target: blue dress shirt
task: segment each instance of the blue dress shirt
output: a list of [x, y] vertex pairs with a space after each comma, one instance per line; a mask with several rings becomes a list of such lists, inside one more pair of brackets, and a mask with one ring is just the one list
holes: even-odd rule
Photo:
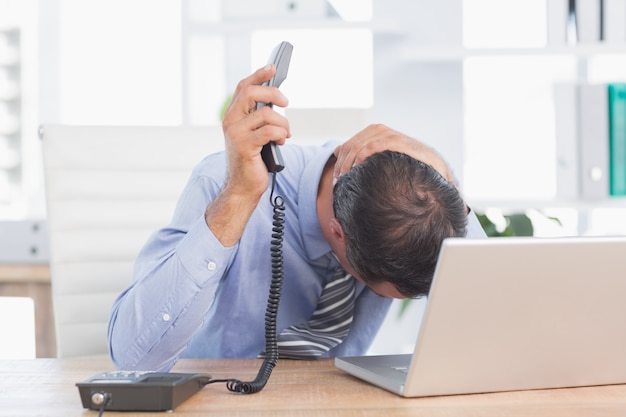
[[[223, 247], [205, 223], [205, 210], [222, 189], [226, 174], [226, 159], [223, 152], [208, 156], [196, 166], [180, 198], [171, 223], [151, 236], [137, 258], [132, 284], [116, 299], [112, 309], [108, 331], [110, 355], [116, 366], [122, 369], [169, 370], [179, 357], [192, 358], [235, 358], [256, 357], [265, 349], [264, 318], [271, 278], [271, 262], [270, 253], [273, 212], [268, 189], [252, 215], [240, 240], [234, 247]], [[285, 230], [283, 247], [284, 265], [284, 281], [277, 322], [278, 333], [288, 326], [306, 322], [314, 311], [324, 285], [331, 279], [338, 264], [323, 234], [317, 217], [316, 202], [318, 186], [323, 168], [338, 143], [329, 143], [321, 147], [281, 146], [286, 168], [277, 175], [275, 194], [284, 197], [286, 208]], [[392, 300], [379, 296], [357, 281], [354, 317], [350, 332], [342, 343], [324, 356], [362, 355], [368, 349], [385, 317]], [[468, 236], [485, 236], [476, 218], [472, 213], [469, 217]]]

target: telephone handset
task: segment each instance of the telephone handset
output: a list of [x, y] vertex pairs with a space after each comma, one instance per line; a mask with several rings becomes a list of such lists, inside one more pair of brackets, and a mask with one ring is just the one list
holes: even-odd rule
[[[263, 83], [264, 86], [273, 86], [278, 88], [286, 78], [290, 62], [293, 46], [288, 42], [284, 41], [275, 47], [270, 56], [268, 63], [276, 65], [276, 73], [270, 80]], [[267, 168], [270, 173], [279, 172], [284, 168], [284, 164], [281, 152], [275, 142], [271, 141], [263, 147], [261, 153], [262, 158], [265, 163]], [[258, 102], [256, 108], [257, 110], [265, 106], [272, 106], [272, 103], [264, 103]]]

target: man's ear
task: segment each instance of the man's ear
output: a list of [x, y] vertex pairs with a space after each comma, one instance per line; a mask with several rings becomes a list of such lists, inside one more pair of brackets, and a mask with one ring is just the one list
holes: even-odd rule
[[346, 244], [345, 238], [345, 234], [341, 225], [337, 219], [338, 218], [332, 217], [330, 221], [331, 238], [332, 236], [333, 240], [335, 240], [339, 242], [344, 245]]

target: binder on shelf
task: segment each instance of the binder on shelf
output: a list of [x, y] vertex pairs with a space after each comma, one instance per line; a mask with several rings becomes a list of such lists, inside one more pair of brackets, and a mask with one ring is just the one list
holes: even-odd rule
[[555, 83], [553, 92], [554, 104], [556, 152], [556, 197], [567, 200], [574, 200], [580, 197], [579, 143], [578, 124], [578, 83], [573, 82]]
[[609, 192], [611, 196], [626, 196], [626, 83], [614, 83], [608, 84], [609, 132]]
[[626, 0], [602, 0], [604, 9], [602, 14], [603, 20], [603, 39], [605, 42], [615, 44], [626, 43]]
[[566, 37], [568, 45], [576, 45], [578, 42], [577, 15], [576, 17], [576, 4], [578, 0], [568, 0], [567, 18], [566, 27]]
[[579, 104], [580, 164], [581, 198], [592, 200], [603, 199], [609, 196], [609, 154], [608, 103], [608, 89], [606, 84], [583, 84], [579, 85]]
[[578, 43], [591, 43], [600, 41], [602, 34], [601, 24], [602, 18], [601, 8], [603, 7], [602, 0], [575, 0], [576, 21], [578, 34]]
[[569, 0], [550, 0], [545, 3], [547, 7], [546, 12], [547, 17], [546, 21], [547, 25], [547, 44], [550, 46], [554, 45], [558, 46], [566, 44], [568, 39], [567, 32], [568, 34], [568, 8]]

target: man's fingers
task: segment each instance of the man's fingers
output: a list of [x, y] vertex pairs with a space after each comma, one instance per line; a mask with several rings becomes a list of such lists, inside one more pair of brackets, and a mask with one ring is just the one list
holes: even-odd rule
[[375, 153], [380, 152], [386, 149], [387, 132], [389, 129], [382, 125], [369, 125], [346, 142], [336, 148], [335, 153], [337, 160], [335, 164], [333, 176], [335, 180], [347, 172], [354, 166], [363, 162], [366, 158]]

